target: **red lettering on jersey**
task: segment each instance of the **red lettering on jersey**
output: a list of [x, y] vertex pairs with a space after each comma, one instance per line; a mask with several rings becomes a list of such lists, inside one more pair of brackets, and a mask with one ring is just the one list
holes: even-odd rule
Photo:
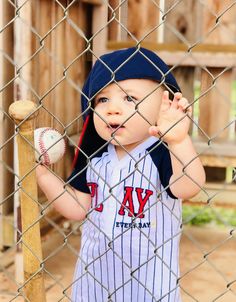
[[153, 196], [153, 191], [146, 189], [145, 191], [145, 195], [143, 199], [142, 197], [143, 189], [141, 188], [137, 188], [135, 189], [139, 203], [139, 209], [137, 215], [140, 218], [144, 218], [145, 215], [143, 213], [144, 208], [147, 202], [147, 201], [152, 194]]
[[128, 216], [132, 217], [135, 216], [134, 211], [133, 196], [132, 198], [133, 187], [125, 187], [125, 193], [123, 201], [121, 205], [121, 207], [117, 214], [119, 214], [124, 216], [125, 214], [125, 209], [129, 212], [128, 215]]
[[95, 198], [95, 210], [101, 212], [103, 211], [103, 204], [101, 204], [98, 206], [97, 207], [98, 201], [98, 196], [97, 191], [98, 191], [97, 187], [98, 189], [98, 184], [96, 183], [87, 183], [87, 185], [90, 189], [91, 194], [91, 198]]
[[124, 216], [125, 214], [125, 210], [129, 211], [128, 212], [128, 216], [132, 217], [137, 216], [140, 218], [144, 218], [145, 215], [144, 215], [143, 211], [146, 204], [150, 196], [153, 195], [153, 191], [146, 189], [144, 198], [142, 198], [142, 194], [144, 190], [145, 189], [140, 188], [137, 188], [135, 189], [139, 205], [138, 213], [135, 213], [134, 211], [133, 192], [134, 188], [132, 187], [125, 187], [125, 193], [123, 201], [120, 208], [118, 212], [118, 214]]

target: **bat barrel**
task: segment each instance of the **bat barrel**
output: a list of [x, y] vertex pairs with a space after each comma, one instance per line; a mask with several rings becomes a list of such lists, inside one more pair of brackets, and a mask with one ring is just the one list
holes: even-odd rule
[[23, 288], [25, 299], [26, 301], [37, 302], [42, 302], [46, 301], [42, 264], [43, 262], [40, 232], [40, 226], [39, 221], [40, 217], [38, 199], [37, 185], [36, 181], [35, 164], [34, 139], [34, 121], [37, 110], [35, 103], [28, 101], [15, 101], [9, 108], [9, 113], [10, 115], [18, 126], [19, 131], [17, 136], [18, 154], [19, 165], [20, 189], [21, 218], [22, 226], [22, 241], [24, 276], [24, 284]]

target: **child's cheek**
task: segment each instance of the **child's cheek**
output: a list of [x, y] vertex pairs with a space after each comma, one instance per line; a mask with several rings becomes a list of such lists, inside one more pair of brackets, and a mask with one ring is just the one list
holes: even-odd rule
[[159, 109], [156, 105], [155, 108], [152, 104], [152, 102], [150, 102], [146, 104], [141, 108], [141, 106], [139, 111], [140, 113], [139, 115], [141, 119], [150, 125], [155, 125], [159, 114]]

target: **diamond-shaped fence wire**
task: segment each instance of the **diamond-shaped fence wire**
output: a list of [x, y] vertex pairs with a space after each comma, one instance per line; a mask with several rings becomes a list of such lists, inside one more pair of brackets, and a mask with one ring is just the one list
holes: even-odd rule
[[[0, 5], [0, 273], [0, 301], [105, 301], [146, 301], [179, 302], [179, 291], [183, 302], [236, 301], [236, 244], [235, 237], [236, 215], [236, 118], [236, 21], [236, 0], [145, 0], [1, 0]], [[82, 93], [82, 88], [90, 70], [97, 60], [108, 68], [99, 56], [120, 49], [135, 47], [139, 52], [140, 46], [152, 50], [164, 60], [176, 78], [193, 111], [192, 116], [184, 117], [190, 119], [191, 124], [189, 133], [197, 154], [183, 166], [181, 177], [186, 177], [194, 183], [194, 171], [187, 170], [192, 162], [200, 158], [206, 173], [206, 182], [200, 186], [198, 194], [191, 198], [165, 200], [171, 183], [164, 187], [155, 183], [154, 171], [143, 170], [145, 160], [152, 155], [152, 149], [147, 149], [143, 157], [137, 157], [127, 145], [120, 143], [116, 124], [110, 125], [112, 135], [105, 146], [115, 144], [127, 160], [122, 170], [119, 162], [113, 156], [111, 163], [104, 156], [102, 165], [91, 165], [92, 157], [99, 158], [102, 147], [89, 155], [78, 145], [82, 132], [84, 110], [79, 103], [82, 94], [94, 113], [94, 118], [102, 119], [101, 112], [93, 107], [93, 100]], [[52, 186], [56, 183], [62, 184], [55, 196], [46, 196], [37, 185], [35, 173], [45, 157], [46, 151], [39, 158], [39, 163], [34, 158], [33, 128], [53, 127], [63, 136], [54, 142], [54, 146], [63, 138], [66, 142], [66, 154], [57, 163], [46, 166], [46, 170], [54, 179]], [[78, 200], [67, 179], [71, 173], [74, 156], [78, 150], [86, 160], [86, 165], [76, 172], [82, 177], [87, 170], [104, 186], [103, 193], [98, 197], [96, 183], [87, 183], [94, 202], [92, 206], [87, 206], [87, 196]], [[31, 100], [35, 105], [33, 111], [24, 112], [23, 118], [10, 115], [9, 107], [20, 100]], [[55, 208], [64, 195], [80, 207], [81, 219], [67, 207], [64, 218]], [[148, 96], [144, 96], [131, 115], [126, 118], [120, 128], [135, 116], [141, 120], [149, 121], [140, 108]], [[172, 149], [165, 142], [163, 132], [156, 148]], [[134, 194], [140, 202], [137, 210], [132, 203]], [[128, 94], [119, 82], [115, 82], [114, 87]], [[149, 95], [157, 93], [161, 88], [159, 83]], [[151, 187], [159, 193], [151, 200]], [[133, 179], [139, 179], [139, 186], [134, 186]], [[108, 223], [112, 223], [113, 228], [105, 229]], [[179, 269], [176, 261], [179, 253]], [[163, 83], [167, 74], [163, 74]]]

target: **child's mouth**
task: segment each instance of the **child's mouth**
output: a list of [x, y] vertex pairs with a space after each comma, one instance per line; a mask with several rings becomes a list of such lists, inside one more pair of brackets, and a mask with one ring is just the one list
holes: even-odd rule
[[121, 124], [109, 124], [108, 128], [113, 130], [113, 131], [117, 130], [117, 131], [121, 129], [126, 128]]

